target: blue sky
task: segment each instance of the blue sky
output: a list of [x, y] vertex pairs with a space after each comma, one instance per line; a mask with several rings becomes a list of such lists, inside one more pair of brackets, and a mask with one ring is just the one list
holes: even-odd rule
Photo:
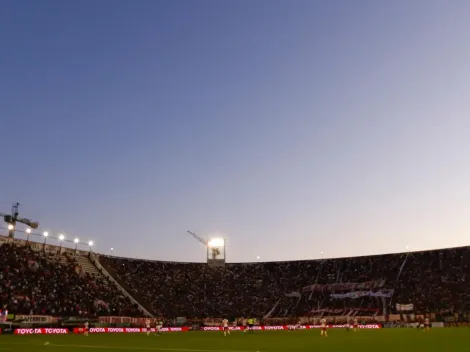
[[204, 249], [185, 233], [189, 229], [203, 236], [222, 235], [227, 238], [228, 261], [281, 260], [332, 257], [402, 251], [407, 246], [414, 250], [470, 244], [470, 26], [468, 1], [183, 1], [21, 1], [0, 2], [0, 148], [2, 155], [0, 210], [8, 211], [14, 201], [20, 201], [22, 215], [37, 219], [52, 234], [64, 233], [69, 238], [94, 239], [98, 251], [107, 252], [113, 246], [117, 255], [167, 260], [204, 261]]

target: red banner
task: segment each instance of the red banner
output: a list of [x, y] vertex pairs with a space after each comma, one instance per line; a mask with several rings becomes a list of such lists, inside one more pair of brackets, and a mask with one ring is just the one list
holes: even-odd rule
[[[20, 328], [14, 330], [14, 334], [19, 335], [57, 334], [68, 334], [69, 330], [66, 328]], [[89, 333], [140, 333], [147, 332], [147, 328], [122, 328], [118, 327], [114, 328], [109, 327], [101, 327], [97, 328], [89, 328]], [[258, 331], [269, 331], [298, 329], [302, 330], [309, 329], [317, 329], [322, 327], [319, 325], [302, 325], [297, 327], [293, 325], [280, 325], [276, 326], [255, 326], [251, 329]], [[167, 327], [160, 330], [162, 332], [185, 332], [191, 329], [188, 327]], [[379, 324], [368, 324], [366, 325], [358, 325], [358, 328], [365, 329], [379, 329], [383, 327]], [[213, 326], [209, 327], [202, 327], [200, 331], [223, 331], [223, 327], [217, 326]], [[342, 324], [344, 325], [328, 325], [328, 328], [345, 328], [350, 325]], [[234, 331], [241, 331], [245, 329], [245, 327], [229, 327], [229, 330]], [[84, 332], [84, 328], [74, 328], [72, 332], [76, 334]], [[156, 332], [156, 328], [151, 328], [150, 332]]]
[[14, 330], [14, 334], [19, 335], [27, 335], [46, 334], [68, 334], [69, 332], [70, 331], [66, 328], [19, 328]]
[[[108, 327], [98, 327], [94, 328], [89, 328], [89, 333], [138, 333], [147, 332], [147, 328], [136, 328], [112, 327], [114, 328]], [[165, 327], [160, 330], [160, 332], [182, 332], [189, 331], [189, 327]], [[84, 328], [74, 328], [73, 333], [80, 333], [84, 332]], [[156, 332], [155, 328], [148, 329], [152, 332]]]
[[[317, 329], [321, 328], [321, 325], [302, 325], [298, 326], [290, 325], [280, 325], [278, 326], [253, 326], [252, 330], [262, 331], [277, 330], [288, 330], [297, 329], [301, 330], [310, 329]], [[380, 329], [382, 326], [379, 324], [368, 324], [366, 325], [358, 325], [358, 328], [365, 329]], [[205, 326], [207, 327], [201, 327], [201, 331], [223, 331], [223, 327], [219, 326], [209, 326], [211, 327]], [[345, 328], [350, 325], [342, 324], [344, 325], [327, 325], [328, 328]], [[229, 327], [229, 330], [235, 331], [239, 331], [247, 329], [244, 327], [238, 326], [236, 327]]]

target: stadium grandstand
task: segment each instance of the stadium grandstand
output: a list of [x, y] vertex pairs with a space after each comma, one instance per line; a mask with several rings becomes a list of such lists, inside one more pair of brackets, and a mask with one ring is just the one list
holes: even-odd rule
[[470, 247], [451, 248], [427, 251], [348, 258], [282, 262], [250, 263], [228, 263], [223, 266], [213, 266], [203, 263], [185, 263], [143, 260], [96, 254], [89, 250], [52, 245], [31, 240], [28, 233], [28, 239], [11, 238], [5, 234], [0, 237], [0, 305], [11, 314], [58, 316], [75, 316], [93, 318], [109, 316], [132, 317], [163, 317], [168, 320], [184, 317], [191, 320], [252, 317], [267, 324], [271, 321], [301, 319], [314, 319], [325, 317], [339, 321], [357, 317], [370, 321], [408, 320], [426, 316], [444, 320], [464, 320], [469, 318], [470, 306]]

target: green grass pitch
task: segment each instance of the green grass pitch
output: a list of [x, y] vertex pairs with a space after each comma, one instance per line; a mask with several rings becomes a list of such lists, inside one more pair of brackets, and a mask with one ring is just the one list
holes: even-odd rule
[[0, 335], [0, 351], [32, 352], [37, 351], [66, 352], [141, 351], [192, 352], [291, 352], [300, 352], [309, 351], [322, 352], [329, 351], [364, 352], [368, 351], [387, 352], [418, 352], [422, 351], [431, 352], [470, 352], [470, 328], [435, 328], [429, 332], [419, 331], [415, 329], [393, 329], [348, 331], [341, 329], [330, 329], [328, 338], [320, 337], [320, 330], [298, 331], [293, 332], [285, 331], [243, 333], [234, 331], [230, 336], [224, 337], [222, 332], [206, 332], [164, 333], [160, 336], [141, 334], [97, 334], [86, 337], [81, 335], [53, 336], [24, 336]]

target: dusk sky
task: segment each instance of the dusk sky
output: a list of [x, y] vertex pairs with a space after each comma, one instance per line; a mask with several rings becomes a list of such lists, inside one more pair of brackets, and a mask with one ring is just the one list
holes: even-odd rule
[[221, 234], [227, 238], [227, 261], [286, 260], [349, 256], [435, 248], [470, 245], [470, 0], [375, 1], [253, 0], [46, 1], [0, 0], [0, 135], [1, 167], [0, 211], [9, 212], [13, 201], [21, 204], [20, 215], [39, 221], [53, 236], [63, 232], [68, 239], [95, 240], [97, 251], [108, 253], [113, 246], [116, 255], [162, 260], [205, 261], [205, 249], [185, 232], [189, 229], [204, 237]]

